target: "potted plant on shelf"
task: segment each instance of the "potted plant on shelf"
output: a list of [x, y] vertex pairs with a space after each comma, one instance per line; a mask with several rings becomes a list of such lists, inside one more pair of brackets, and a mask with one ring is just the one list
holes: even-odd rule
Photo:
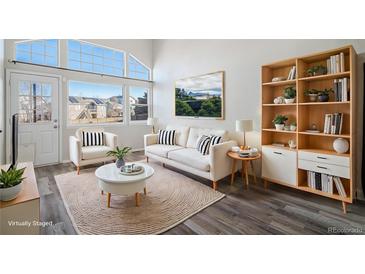
[[296, 91], [295, 87], [291, 86], [284, 88], [284, 95], [283, 93], [284, 99], [286, 104], [294, 103], [296, 95]]
[[108, 152], [107, 151], [107, 156], [112, 156], [116, 157], [116, 164], [117, 168], [120, 168], [124, 166], [125, 164], [124, 158], [129, 152], [132, 148], [131, 147], [127, 147], [119, 148], [117, 145], [116, 149], [112, 150]]
[[1, 169], [0, 178], [0, 200], [3, 201], [9, 201], [15, 199], [21, 190], [22, 184], [24, 179], [23, 175], [25, 170], [25, 168], [18, 169], [15, 167], [13, 167], [6, 171]]
[[332, 88], [328, 89], [325, 89], [318, 92], [318, 101], [323, 102], [328, 102], [329, 100], [329, 93], [334, 91], [333, 90]]
[[315, 65], [317, 66], [313, 66], [308, 69], [307, 70], [307, 76], [314, 76], [327, 74], [327, 68], [325, 66], [319, 65]]
[[306, 91], [305, 89], [304, 95], [309, 97], [310, 102], [316, 102], [317, 100], [319, 91], [315, 89], [307, 89]]
[[295, 131], [297, 127], [297, 126], [296, 122], [292, 122], [290, 125], [290, 131]]
[[272, 122], [274, 123], [276, 130], [283, 130], [285, 125], [285, 121], [289, 120], [288, 119], [288, 117], [284, 115], [280, 115], [280, 113], [278, 116], [277, 114]]

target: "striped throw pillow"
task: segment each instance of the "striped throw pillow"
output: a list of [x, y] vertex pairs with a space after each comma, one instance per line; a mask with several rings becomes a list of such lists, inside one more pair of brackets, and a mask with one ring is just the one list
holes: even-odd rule
[[199, 152], [204, 155], [208, 155], [209, 153], [210, 145], [211, 141], [211, 137], [204, 135], [203, 135], [198, 139], [197, 146], [198, 147], [196, 147]]
[[158, 144], [171, 145], [175, 145], [175, 130], [159, 130], [158, 137]]
[[104, 144], [104, 133], [102, 132], [91, 132], [83, 131], [82, 134], [82, 146], [103, 146]]
[[212, 135], [209, 137], [211, 137], [211, 141], [210, 145], [212, 146], [218, 144], [222, 142], [222, 136], [218, 136]]

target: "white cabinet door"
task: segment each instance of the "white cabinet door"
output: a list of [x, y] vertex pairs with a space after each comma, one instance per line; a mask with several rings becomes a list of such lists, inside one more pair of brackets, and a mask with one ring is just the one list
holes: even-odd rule
[[297, 184], [296, 176], [297, 170], [297, 152], [286, 149], [277, 148], [262, 146], [262, 176], [270, 180], [271, 179], [284, 183], [296, 186]]

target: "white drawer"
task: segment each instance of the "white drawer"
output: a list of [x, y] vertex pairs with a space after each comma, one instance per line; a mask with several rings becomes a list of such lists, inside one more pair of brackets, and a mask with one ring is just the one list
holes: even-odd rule
[[342, 166], [316, 162], [304, 160], [299, 159], [298, 163], [298, 167], [301, 169], [317, 172], [332, 175], [350, 179], [350, 169], [351, 168]]
[[343, 166], [348, 167], [350, 166], [350, 161], [349, 157], [333, 155], [329, 154], [315, 153], [314, 152], [302, 151], [298, 150], [298, 158], [303, 160], [307, 160], [322, 163], [331, 164]]
[[262, 149], [262, 176], [269, 179], [278, 180], [278, 181], [293, 185], [297, 185], [296, 179], [297, 167], [297, 155], [296, 151], [291, 151], [287, 149], [276, 148], [263, 146]]

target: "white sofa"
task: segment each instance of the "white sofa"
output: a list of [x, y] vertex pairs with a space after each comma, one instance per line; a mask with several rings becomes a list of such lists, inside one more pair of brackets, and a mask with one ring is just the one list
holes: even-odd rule
[[[237, 142], [232, 140], [228, 140], [228, 132], [223, 130], [196, 128], [183, 126], [169, 125], [165, 129], [170, 130], [175, 129], [176, 133], [175, 145], [166, 145], [158, 144], [158, 134], [149, 134], [144, 136], [144, 144], [145, 154], [147, 158], [151, 158], [184, 171], [194, 174], [212, 181], [214, 190], [218, 187], [218, 181], [231, 173], [231, 161], [226, 154], [232, 147], [237, 145]], [[196, 144], [199, 137], [204, 134], [205, 135], [215, 135], [223, 137], [223, 142], [213, 146], [210, 149], [209, 155], [202, 155], [196, 148]]]
[[[117, 144], [117, 135], [111, 133], [105, 132], [103, 128], [80, 128], [76, 131], [75, 136], [70, 136], [69, 141], [70, 156], [70, 160], [74, 163], [77, 168], [77, 174], [81, 173], [80, 172], [80, 167], [83, 166], [103, 162], [115, 160], [115, 157], [108, 157], [106, 154], [107, 152], [116, 148]], [[104, 132], [104, 146], [82, 146], [82, 131]]]

